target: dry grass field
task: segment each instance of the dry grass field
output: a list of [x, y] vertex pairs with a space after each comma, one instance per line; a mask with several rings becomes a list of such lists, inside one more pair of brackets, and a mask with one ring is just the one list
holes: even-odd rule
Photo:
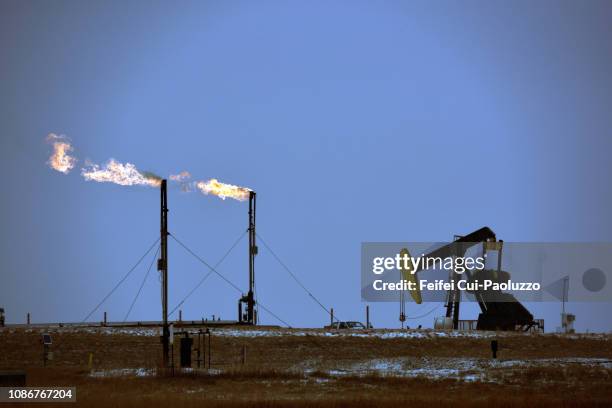
[[[46, 367], [42, 367], [41, 329], [0, 328], [0, 370], [23, 369], [27, 372], [27, 386], [77, 386], [77, 406], [97, 407], [216, 406], [242, 407], [261, 406], [269, 407], [296, 406], [300, 407], [389, 406], [405, 405], [503, 407], [530, 406], [612, 406], [612, 335], [545, 335], [525, 334], [375, 330], [367, 332], [334, 333], [307, 329], [214, 329], [212, 337], [211, 369], [176, 370], [169, 372], [158, 369], [161, 349], [157, 330], [149, 329], [74, 328], [48, 329], [53, 337], [54, 360]], [[499, 341], [498, 360], [491, 360], [490, 342], [493, 338]], [[242, 361], [243, 346], [247, 351], [246, 363]], [[90, 353], [94, 353], [92, 368], [88, 364]], [[176, 346], [175, 361], [179, 360]]]

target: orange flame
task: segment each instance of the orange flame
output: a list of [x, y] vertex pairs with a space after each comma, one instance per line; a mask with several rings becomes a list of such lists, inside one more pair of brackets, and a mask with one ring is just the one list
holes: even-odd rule
[[248, 200], [251, 190], [247, 188], [220, 182], [216, 179], [211, 179], [207, 181], [197, 181], [196, 186], [203, 194], [212, 194], [217, 196], [224, 200], [227, 198], [232, 198], [241, 201]]
[[[158, 188], [161, 184], [161, 177], [148, 172], [139, 171], [133, 163], [121, 163], [112, 158], [103, 166], [87, 161], [81, 170], [81, 174], [87, 181], [108, 182], [124, 186], [143, 185]], [[220, 182], [216, 179], [210, 179], [206, 181], [190, 181], [191, 175], [187, 170], [169, 176], [170, 180], [180, 184], [182, 191], [190, 192], [197, 188], [204, 194], [217, 196], [224, 200], [229, 197], [243, 202], [248, 199], [252, 190], [248, 188]], [[74, 150], [67, 137], [50, 133], [46, 140], [53, 145], [54, 151], [48, 162], [51, 168], [66, 174], [75, 167], [77, 159], [68, 154]]]
[[87, 181], [91, 180], [99, 182], [109, 182], [124, 186], [139, 185], [144, 185], [153, 187], [157, 187], [161, 185], [161, 179], [154, 175], [140, 172], [132, 163], [120, 163], [112, 159], [102, 167], [96, 164], [88, 164], [88, 167], [82, 169], [81, 174]]
[[53, 152], [48, 161], [50, 167], [64, 174], [68, 174], [75, 165], [78, 160], [68, 154], [74, 150], [68, 138], [64, 136], [61, 136], [51, 133], [46, 138], [47, 142], [53, 144]]

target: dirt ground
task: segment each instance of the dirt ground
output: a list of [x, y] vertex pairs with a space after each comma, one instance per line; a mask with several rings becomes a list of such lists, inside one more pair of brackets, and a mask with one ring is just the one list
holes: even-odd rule
[[[587, 335], [528, 334], [379, 330], [364, 332], [331, 332], [303, 329], [213, 329], [209, 368], [198, 368], [195, 360], [192, 369], [168, 371], [159, 369], [161, 353], [159, 331], [155, 329], [67, 328], [48, 329], [0, 328], [0, 370], [22, 369], [27, 372], [27, 386], [73, 386], [77, 388], [77, 403], [68, 406], [106, 407], [203, 406], [288, 406], [319, 407], [415, 405], [448, 406], [612, 406], [612, 335], [591, 334]], [[43, 368], [41, 337], [42, 330], [52, 334], [54, 359]], [[491, 359], [490, 342], [495, 339], [499, 344], [498, 359]], [[178, 339], [173, 355], [178, 366]]]

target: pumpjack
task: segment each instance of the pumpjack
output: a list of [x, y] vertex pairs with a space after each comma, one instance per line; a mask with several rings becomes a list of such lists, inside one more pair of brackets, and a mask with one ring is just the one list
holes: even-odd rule
[[[481, 311], [478, 317], [477, 330], [527, 330], [539, 324], [534, 321], [533, 315], [511, 294], [490, 290], [484, 291], [479, 290], [470, 292], [475, 298], [479, 305]], [[489, 252], [497, 252], [497, 269], [482, 269], [466, 270], [465, 275], [468, 281], [489, 279], [495, 282], [507, 282], [510, 278], [510, 273], [501, 270], [503, 245], [503, 240], [497, 240], [496, 235], [490, 228], [485, 226], [469, 234], [462, 236], [456, 236], [453, 242], [438, 248], [423, 256], [433, 258], [464, 257], [468, 250], [477, 245], [482, 245], [483, 257]], [[454, 329], [459, 329], [459, 313], [461, 298], [461, 292], [456, 288], [448, 292], [446, 303], [446, 317], [452, 319]], [[416, 281], [420, 266], [412, 274], [404, 269], [403, 274], [405, 279]], [[422, 303], [421, 295], [418, 289], [410, 293], [416, 303]], [[406, 249], [401, 251], [407, 253]]]

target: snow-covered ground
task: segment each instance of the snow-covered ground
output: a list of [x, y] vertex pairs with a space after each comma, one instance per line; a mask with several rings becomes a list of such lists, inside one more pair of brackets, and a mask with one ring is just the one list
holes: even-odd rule
[[[330, 376], [357, 376], [373, 375], [403, 377], [421, 377], [435, 380], [444, 379], [456, 379], [466, 381], [496, 381], [492, 375], [496, 369], [504, 371], [531, 368], [551, 367], [562, 368], [573, 366], [597, 367], [612, 370], [612, 360], [600, 358], [564, 358], [542, 359], [512, 360], [500, 360], [469, 358], [392, 358], [390, 359], [373, 359], [360, 362], [327, 371]], [[308, 373], [317, 371], [315, 369], [302, 366], [303, 370]]]
[[124, 368], [120, 369], [93, 370], [89, 374], [90, 377], [102, 378], [117, 377], [147, 377], [155, 375], [155, 370], [150, 368]]
[[[26, 333], [74, 333], [78, 334], [83, 333], [111, 335], [122, 335], [139, 336], [152, 337], [160, 335], [160, 328], [122, 328], [100, 327], [52, 327], [50, 328], [32, 328], [23, 330]], [[13, 333], [20, 329], [11, 329], [6, 330], [10, 333]]]
[[[248, 328], [211, 328], [213, 336], [245, 338], [294, 336], [299, 337], [351, 337], [389, 339], [425, 339], [448, 338], [496, 338], [512, 336], [533, 336], [534, 334], [527, 333], [507, 332], [473, 331], [455, 331], [423, 329], [419, 330], [382, 329], [368, 330], [333, 330], [311, 329], [270, 329]], [[46, 333], [84, 333], [114, 335], [122, 335], [156, 337], [160, 335], [160, 329], [148, 327], [117, 328], [110, 327], [55, 327], [46, 329], [38, 328], [25, 329], [25, 332]], [[568, 339], [592, 339], [608, 341], [612, 341], [612, 335], [603, 333], [573, 334], [566, 334], [550, 333], [543, 336], [556, 337], [562, 337]], [[8, 328], [3, 331], [10, 333], [20, 329]], [[196, 334], [199, 329], [186, 329]]]
[[[307, 362], [287, 371], [292, 373], [302, 372], [306, 375], [314, 377], [315, 381], [323, 383], [335, 377], [377, 375], [382, 376], [416, 378], [424, 378], [434, 380], [453, 379], [471, 382], [475, 381], [492, 382], [499, 381], [496, 374], [528, 368], [538, 368], [547, 367], [564, 368], [574, 366], [595, 367], [612, 370], [612, 360], [601, 358], [562, 358], [515, 360], [500, 360], [469, 358], [391, 358], [389, 359], [370, 359], [327, 370], [319, 370], [316, 364], [311, 364]], [[88, 376], [96, 378], [125, 377], [149, 377], [157, 374], [154, 368], [123, 368], [120, 369], [92, 370]], [[224, 372], [220, 369], [201, 370], [209, 375], [218, 375]], [[318, 377], [316, 373], [325, 373], [329, 378]], [[182, 372], [195, 372], [195, 369], [183, 369]]]
[[[96, 369], [89, 372], [89, 377], [100, 378], [132, 377], [151, 377], [156, 375], [157, 373], [156, 369], [152, 368], [120, 368], [118, 369]], [[221, 369], [211, 369], [199, 370], [205, 372], [209, 375], [218, 375], [222, 373]], [[176, 370], [185, 373], [194, 373], [198, 370], [191, 368], [184, 368], [178, 369]]]

